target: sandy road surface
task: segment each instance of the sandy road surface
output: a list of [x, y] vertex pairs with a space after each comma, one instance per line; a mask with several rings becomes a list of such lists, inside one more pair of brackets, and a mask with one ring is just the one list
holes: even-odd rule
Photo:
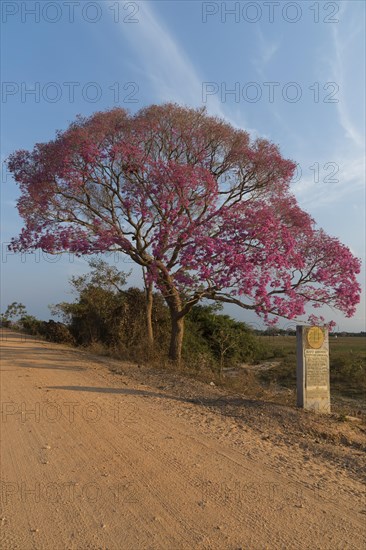
[[1, 393], [2, 405], [1, 432], [1, 547], [5, 549], [110, 549], [174, 549], [360, 549], [364, 547], [365, 519], [361, 483], [322, 461], [310, 464], [299, 448], [279, 449], [250, 429], [239, 428], [233, 419], [207, 413], [201, 405], [189, 403], [132, 380], [128, 375], [117, 377], [97, 360], [92, 362], [78, 351], [28, 338], [4, 330], [2, 337]]

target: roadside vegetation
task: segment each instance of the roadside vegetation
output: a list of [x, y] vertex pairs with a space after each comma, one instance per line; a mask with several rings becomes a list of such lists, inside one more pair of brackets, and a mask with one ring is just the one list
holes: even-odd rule
[[[168, 358], [169, 342], [169, 312], [160, 294], [153, 294], [152, 318], [153, 346], [146, 345], [146, 312], [147, 292], [137, 288], [125, 288], [128, 275], [100, 260], [92, 260], [90, 264], [91, 270], [87, 275], [71, 278], [70, 282], [75, 298], [73, 302], [64, 302], [49, 307], [54, 315], [63, 321], [42, 321], [28, 314], [24, 305], [16, 302], [10, 304], [1, 316], [2, 326], [11, 328], [58, 343], [80, 346], [94, 353], [159, 368], [180, 369], [184, 374], [227, 387], [231, 390], [259, 398], [267, 391], [275, 392], [280, 401], [293, 401], [296, 384], [296, 337], [293, 330], [281, 331], [270, 329], [266, 331], [253, 330], [250, 326], [222, 313], [221, 304], [207, 305], [196, 305], [187, 316], [180, 367], [175, 366]], [[330, 370], [332, 395], [361, 402], [366, 394], [366, 335], [361, 332], [359, 336], [330, 335]]]
[[[366, 333], [360, 336], [336, 335], [331, 335], [329, 340], [330, 348], [330, 377], [332, 392], [351, 398], [365, 399], [366, 393]], [[279, 363], [277, 367], [262, 371], [260, 376], [261, 380], [267, 383], [275, 382], [284, 387], [291, 388], [296, 387], [296, 338], [293, 334], [268, 337], [262, 336], [260, 340], [266, 339], [268, 348]]]

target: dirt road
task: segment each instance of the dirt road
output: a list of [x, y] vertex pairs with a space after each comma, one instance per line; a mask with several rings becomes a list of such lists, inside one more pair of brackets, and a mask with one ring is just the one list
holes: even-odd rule
[[128, 376], [128, 366], [123, 376], [113, 375], [96, 357], [95, 362], [79, 351], [4, 331], [2, 337], [1, 395], [2, 405], [1, 432], [1, 548], [22, 550], [101, 549], [106, 550], [261, 549], [362, 549], [365, 542], [365, 508], [362, 483], [323, 459], [311, 460], [302, 449], [289, 445], [277, 446], [248, 426], [239, 425], [233, 418], [209, 412], [202, 406], [140, 383]]

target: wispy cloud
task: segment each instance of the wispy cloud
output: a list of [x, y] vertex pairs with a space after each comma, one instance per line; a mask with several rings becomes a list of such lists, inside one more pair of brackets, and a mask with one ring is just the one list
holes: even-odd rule
[[[142, 1], [139, 5], [139, 24], [122, 27], [141, 64], [140, 71], [148, 81], [158, 102], [172, 101], [193, 106], [202, 105], [202, 83], [205, 79], [200, 74], [170, 30], [166, 27], [150, 4]], [[354, 125], [348, 112], [346, 100], [342, 99], [337, 106], [341, 125], [352, 138], [352, 147], [348, 148], [344, 146], [344, 140], [340, 137], [332, 155], [327, 152], [327, 157], [323, 161], [324, 165], [330, 159], [336, 162], [340, 168], [338, 182], [315, 184], [311, 173], [294, 186], [294, 191], [304, 207], [309, 206], [321, 206], [341, 201], [343, 195], [362, 188], [364, 165], [360, 151], [362, 137]], [[207, 98], [207, 106], [209, 113], [224, 118], [237, 127], [245, 127], [255, 137], [259, 133], [254, 129], [248, 129], [241, 108], [237, 105], [222, 104], [218, 93]], [[265, 80], [268, 67], [280, 48], [280, 43], [266, 38], [258, 28], [258, 56], [255, 60], [257, 70]], [[344, 68], [347, 63], [348, 52], [344, 51], [343, 39], [337, 30], [333, 31], [335, 59], [328, 69], [334, 73], [331, 79], [340, 83], [344, 77]], [[301, 135], [296, 131], [273, 105], [270, 114], [300, 148], [302, 140]], [[319, 163], [323, 160], [318, 157]]]
[[303, 167], [303, 177], [291, 187], [304, 208], [318, 209], [326, 205], [332, 205], [340, 204], [344, 196], [350, 197], [354, 193], [361, 194], [364, 190], [365, 160], [360, 156], [356, 156], [348, 154], [339, 154], [334, 156], [338, 162], [331, 162], [319, 163], [319, 175], [307, 167]]
[[264, 71], [279, 49], [280, 45], [278, 41], [270, 41], [266, 38], [261, 30], [257, 27], [256, 32], [258, 40], [258, 53], [252, 61], [252, 63], [255, 67], [256, 70], [261, 77], [264, 78]]
[[[339, 90], [337, 95], [338, 101], [335, 105], [339, 130], [333, 137], [333, 144], [327, 154], [328, 160], [323, 160], [324, 166], [330, 159], [339, 165], [339, 172], [332, 178], [339, 181], [327, 181], [327, 173], [323, 173], [323, 181], [315, 184], [314, 177], [307, 177], [294, 186], [295, 192], [305, 207], [309, 205], [313, 208], [320, 208], [326, 205], [340, 205], [344, 199], [356, 194], [361, 200], [365, 187], [365, 134], [363, 106], [361, 102], [365, 92], [363, 53], [362, 47], [364, 28], [359, 23], [359, 11], [347, 10], [347, 3], [343, 1], [339, 15], [340, 24], [330, 26], [330, 33], [332, 52], [328, 62], [328, 80], [338, 84]], [[352, 70], [355, 65], [360, 65], [358, 74]], [[321, 157], [318, 162], [322, 164]]]
[[[337, 109], [339, 117], [339, 121], [346, 134], [347, 138], [351, 140], [353, 145], [357, 147], [364, 147], [365, 141], [365, 137], [357, 126], [357, 124], [351, 117], [349, 110], [349, 103], [346, 96], [346, 84], [345, 69], [347, 62], [349, 36], [345, 39], [342, 38], [338, 29], [337, 26], [333, 26], [332, 31], [333, 44], [334, 44], [335, 57], [331, 67], [332, 73], [332, 77], [339, 87], [340, 95], [340, 99], [337, 104]], [[358, 31], [354, 31], [354, 37]], [[354, 51], [351, 51], [351, 55], [355, 53]], [[360, 71], [365, 71], [362, 67]]]
[[[193, 65], [169, 31], [159, 19], [147, 2], [140, 2], [139, 7], [139, 24], [131, 25], [127, 30], [125, 25], [123, 30], [139, 57], [144, 69], [144, 74], [148, 78], [157, 98], [161, 101], [174, 101], [196, 106], [202, 104], [202, 84]], [[209, 105], [211, 113], [223, 116], [222, 109], [216, 98], [212, 97]]]
[[[219, 93], [207, 97], [203, 103], [202, 89], [205, 78], [200, 76], [193, 64], [172, 34], [158, 17], [148, 2], [139, 2], [139, 23], [135, 25], [130, 25], [128, 29], [124, 25], [123, 32], [139, 57], [144, 75], [148, 79], [158, 101], [164, 102], [173, 101], [191, 106], [206, 105], [209, 114], [223, 118], [236, 127], [245, 127], [245, 121], [242, 112], [231, 113], [225, 104], [221, 103]], [[252, 133], [256, 133], [254, 129], [249, 131]]]

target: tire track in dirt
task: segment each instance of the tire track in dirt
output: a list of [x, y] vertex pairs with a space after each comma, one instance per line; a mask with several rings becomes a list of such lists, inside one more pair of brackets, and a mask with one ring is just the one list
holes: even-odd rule
[[[337, 501], [321, 498], [312, 491], [312, 471], [306, 472], [301, 450], [276, 448], [250, 429], [240, 430], [236, 423], [204, 408], [129, 379], [112, 375], [98, 360], [92, 362], [79, 351], [31, 339], [19, 342], [19, 335], [9, 332], [2, 344], [2, 450], [2, 548], [21, 549], [160, 550], [211, 549], [258, 549], [362, 548], [364, 531], [358, 498], [362, 486], [344, 476], [341, 481], [344, 490]], [[329, 483], [334, 482], [336, 471], [328, 465], [318, 462], [315, 472]], [[287, 494], [276, 494], [273, 488], [293, 483], [295, 490]], [[22, 402], [28, 412], [22, 415]], [[295, 491], [301, 486], [301, 499]]]

